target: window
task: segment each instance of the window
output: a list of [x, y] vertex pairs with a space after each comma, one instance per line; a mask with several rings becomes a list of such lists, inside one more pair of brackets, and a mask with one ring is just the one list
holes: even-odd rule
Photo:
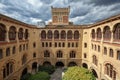
[[111, 27], [108, 26], [104, 27], [103, 34], [104, 41], [105, 40], [110, 40], [111, 38], [111, 33], [110, 28]]
[[120, 23], [119, 23], [114, 26], [113, 37], [115, 41], [119, 41], [120, 39]]
[[109, 76], [111, 78], [113, 79], [111, 80], [116, 80], [116, 72], [114, 68], [111, 64], [107, 63], [105, 66], [105, 74]]
[[0, 25], [0, 41], [5, 41], [6, 35], [6, 29], [5, 25], [1, 24]]
[[66, 39], [66, 33], [63, 29], [63, 31], [61, 31], [61, 39]]
[[49, 43], [49, 47], [52, 47], [52, 43], [50, 41]]
[[95, 39], [95, 30], [93, 28], [91, 34], [92, 35], [92, 39]]
[[104, 54], [107, 55], [107, 49], [108, 48], [104, 47]]
[[45, 52], [44, 50], [44, 57], [50, 57], [50, 53], [47, 49]]
[[6, 51], [6, 56], [10, 56], [10, 48], [7, 48]]
[[36, 56], [36, 53], [33, 53], [33, 58], [37, 57]]
[[87, 48], [87, 43], [84, 43], [84, 48]]
[[48, 47], [48, 43], [46, 41], [46, 47]]
[[16, 52], [16, 47], [14, 46], [12, 50], [12, 54], [15, 54]]
[[23, 38], [23, 30], [24, 29], [20, 28], [18, 34], [19, 41], [20, 40], [24, 39]]
[[47, 34], [48, 39], [52, 39], [52, 31], [50, 29]]
[[23, 44], [23, 50], [25, 50], [25, 44]]
[[70, 29], [67, 33], [67, 39], [72, 39], [72, 31]]
[[27, 28], [25, 31], [25, 37], [24, 35], [25, 39], [28, 39], [28, 33], [29, 35], [28, 30]]
[[59, 39], [59, 33], [56, 29], [54, 32], [54, 39]]
[[61, 47], [61, 43], [59, 41], [59, 47]]
[[97, 31], [97, 38], [98, 40], [102, 38], [102, 33], [100, 28], [98, 28]]
[[19, 52], [23, 51], [22, 50], [22, 46], [20, 44], [19, 48]]
[[44, 42], [42, 42], [42, 47], [44, 47]]
[[70, 47], [70, 43], [68, 43], [68, 47]]
[[63, 56], [63, 55], [62, 51], [58, 51], [57, 54], [57, 58], [62, 58]]
[[55, 41], [55, 47], [57, 47], [57, 43]]
[[70, 54], [70, 58], [75, 58], [76, 56], [76, 52], [75, 51], [71, 51]]
[[28, 50], [28, 44], [26, 44], [26, 50]]
[[74, 39], [79, 39], [79, 31], [76, 30], [74, 33]]
[[94, 46], [92, 43], [91, 46], [92, 44], [92, 50]]
[[35, 48], [36, 47], [36, 43], [34, 42], [33, 44], [33, 48]]
[[78, 47], [78, 42], [76, 42], [76, 47]]
[[100, 46], [98, 46], [98, 52], [100, 52]]
[[4, 50], [0, 49], [0, 59], [4, 58], [3, 57], [3, 51]]
[[113, 49], [110, 49], [109, 54], [110, 57], [113, 57]]
[[94, 54], [93, 56], [93, 62], [97, 67], [98, 62], [97, 58]]
[[95, 52], [97, 49], [96, 44], [95, 46], [94, 44], [95, 48]]
[[14, 69], [13, 70], [14, 66], [13, 62], [10, 62], [6, 64], [3, 69], [3, 78], [5, 78], [10, 75], [13, 71]]
[[15, 40], [16, 38], [16, 28], [13, 26], [11, 26], [9, 30], [9, 40]]
[[42, 30], [41, 35], [41, 39], [46, 39], [46, 34], [45, 30]]
[[63, 41], [62, 46], [63, 47], [65, 47], [65, 43]]
[[87, 56], [85, 52], [84, 54], [84, 58], [87, 58]]
[[117, 51], [117, 60], [120, 60], [120, 51]]
[[27, 61], [27, 55], [25, 53], [22, 58], [22, 64], [25, 64]]

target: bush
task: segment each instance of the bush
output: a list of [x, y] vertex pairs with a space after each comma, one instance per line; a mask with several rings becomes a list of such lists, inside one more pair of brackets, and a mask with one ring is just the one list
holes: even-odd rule
[[32, 74], [28, 73], [24, 75], [23, 75], [20, 80], [29, 80], [29, 79], [31, 75]]
[[49, 73], [47, 74], [51, 74], [55, 71], [55, 67], [51, 65], [49, 66], [39, 66], [39, 71], [43, 71]]
[[28, 80], [49, 80], [50, 79], [50, 75], [48, 73], [44, 72], [40, 72], [36, 73], [36, 74], [31, 76]]
[[96, 80], [93, 74], [91, 74], [93, 73], [88, 70], [84, 68], [75, 66], [76, 67], [69, 67], [67, 71], [65, 73], [62, 80]]

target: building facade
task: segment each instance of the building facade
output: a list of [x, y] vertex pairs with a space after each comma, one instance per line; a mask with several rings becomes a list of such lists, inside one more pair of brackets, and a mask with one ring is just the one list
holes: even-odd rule
[[45, 27], [39, 28], [37, 26], [31, 25], [25, 23], [6, 16], [1, 14], [0, 15], [0, 80], [20, 80], [21, 76], [22, 76], [27, 73], [32, 73], [37, 70], [38, 66], [41, 65], [50, 65], [66, 67], [71, 66], [75, 66], [75, 65], [84, 67], [91, 70], [98, 80], [120, 80], [120, 66], [119, 68], [120, 62], [120, 15], [114, 16], [104, 20], [91, 25], [75, 25], [71, 22], [69, 22], [69, 19], [70, 7], [66, 8], [57, 8], [51, 7], [52, 17], [52, 22], [51, 22], [47, 25]]

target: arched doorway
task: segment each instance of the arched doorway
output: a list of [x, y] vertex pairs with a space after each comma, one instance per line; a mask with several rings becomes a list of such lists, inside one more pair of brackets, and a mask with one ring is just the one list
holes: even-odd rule
[[35, 63], [32, 63], [32, 72], [35, 72], [33, 73], [37, 72], [37, 62], [33, 62]]
[[55, 66], [58, 67], [64, 67], [64, 66], [63, 62], [56, 62]]
[[78, 65], [74, 62], [70, 62], [68, 65], [68, 67], [76, 66]]
[[22, 71], [21, 78], [20, 80], [23, 80], [23, 76], [28, 73], [28, 69], [26, 68]]
[[85, 63], [83, 63], [82, 66], [83, 67], [87, 69], [88, 69], [88, 65]]
[[51, 66], [51, 63], [47, 61], [46, 60], [43, 64], [43, 66]]
[[92, 72], [95, 77], [98, 78], [97, 72], [93, 69], [91, 69]]

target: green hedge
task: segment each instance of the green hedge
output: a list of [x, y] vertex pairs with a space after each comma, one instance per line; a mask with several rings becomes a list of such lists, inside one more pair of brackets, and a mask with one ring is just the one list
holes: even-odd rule
[[69, 67], [67, 71], [65, 73], [65, 75], [64, 75], [62, 80], [96, 80], [94, 76], [91, 71], [88, 70], [82, 67], [78, 67], [76, 66], [74, 67]]
[[55, 71], [55, 67], [51, 65], [49, 66], [39, 66], [38, 70], [39, 68], [39, 71], [43, 71], [49, 73], [47, 74], [51, 74]]

